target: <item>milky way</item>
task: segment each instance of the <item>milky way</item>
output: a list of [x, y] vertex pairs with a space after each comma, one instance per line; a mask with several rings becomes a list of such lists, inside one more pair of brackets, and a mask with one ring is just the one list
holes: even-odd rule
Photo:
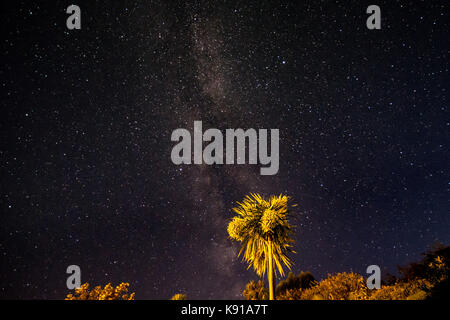
[[[368, 30], [366, 25], [368, 1], [358, 1], [357, 6], [346, 1], [283, 2], [200, 2], [183, 4], [149, 1], [94, 2], [78, 3], [82, 12], [82, 30], [66, 29], [68, 3], [34, 4], [23, 1], [10, 1], [2, 12], [5, 36], [2, 41], [1, 92], [2, 105], [0, 155], [1, 159], [0, 298], [62, 299], [66, 293], [67, 265], [80, 265], [83, 281], [95, 284], [129, 282], [138, 299], [168, 299], [179, 291], [194, 299], [241, 299], [245, 283], [258, 277], [237, 258], [239, 247], [228, 238], [226, 228], [236, 202], [252, 191], [266, 195], [286, 193], [297, 203], [292, 223], [297, 224], [293, 271], [310, 270], [318, 280], [328, 273], [354, 271], [364, 274], [368, 265], [378, 264], [385, 273], [396, 273], [396, 266], [415, 260], [434, 242], [450, 243], [449, 193], [448, 40], [448, 5], [443, 1], [418, 2], [406, 5], [378, 1], [382, 14], [382, 30]], [[196, 119], [206, 128], [275, 128], [280, 130], [280, 169], [276, 176], [260, 176], [260, 165], [173, 165], [171, 133], [179, 127], [192, 131]]]

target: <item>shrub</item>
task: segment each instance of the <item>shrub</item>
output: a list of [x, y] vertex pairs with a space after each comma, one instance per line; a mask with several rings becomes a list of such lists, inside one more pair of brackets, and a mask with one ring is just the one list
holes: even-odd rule
[[172, 297], [170, 300], [187, 300], [187, 296], [185, 294], [181, 294], [179, 293], [177, 294], [176, 294], [173, 296]]
[[354, 273], [347, 273], [339, 273], [335, 275], [329, 275], [329, 277], [321, 281], [311, 288], [304, 290], [301, 295], [301, 300], [318, 300], [322, 299], [327, 300], [362, 300], [367, 299], [369, 291], [363, 278], [361, 275]]
[[251, 282], [247, 284], [245, 290], [243, 291], [243, 295], [246, 300], [268, 300], [269, 296], [269, 294], [268, 290], [265, 285], [264, 281], [260, 280], [256, 283], [255, 281], [251, 281]]
[[128, 294], [129, 283], [122, 283], [114, 288], [109, 282], [103, 289], [101, 286], [97, 286], [90, 290], [89, 289], [89, 283], [84, 283], [81, 287], [76, 289], [74, 294], [68, 294], [64, 300], [134, 300], [135, 296], [135, 293]]

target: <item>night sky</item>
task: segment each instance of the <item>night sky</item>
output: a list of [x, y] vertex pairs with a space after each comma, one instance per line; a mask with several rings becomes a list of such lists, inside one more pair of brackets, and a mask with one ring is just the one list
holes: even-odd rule
[[[251, 191], [267, 195], [285, 193], [297, 204], [292, 222], [297, 226], [293, 272], [310, 271], [318, 279], [335, 272], [354, 271], [365, 275], [366, 266], [378, 264], [384, 273], [396, 273], [396, 266], [417, 260], [434, 241], [450, 244], [450, 168], [448, 96], [449, 83], [449, 8], [445, 1], [374, 1], [236, 1], [85, 1], [73, 2], [81, 7], [81, 30], [68, 30], [66, 25], [68, 1], [4, 1], [1, 5], [1, 39], [0, 196], [0, 299], [63, 299], [68, 292], [66, 266], [80, 265], [82, 282], [94, 284], [129, 282], [138, 299], [168, 299], [177, 292], [186, 293], [190, 299], [240, 299], [246, 283], [259, 277], [236, 257], [239, 247], [227, 237], [226, 228], [234, 205]], [[277, 175], [260, 176], [260, 165], [176, 165], [171, 162], [172, 132], [179, 127], [192, 131], [194, 120], [201, 120], [205, 128], [280, 129], [280, 168]], [[382, 30], [367, 30], [367, 8], [372, 3], [381, 7]]]

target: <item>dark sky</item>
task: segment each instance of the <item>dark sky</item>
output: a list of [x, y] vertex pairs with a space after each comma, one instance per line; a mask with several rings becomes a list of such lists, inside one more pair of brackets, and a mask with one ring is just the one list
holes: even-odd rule
[[[179, 291], [194, 299], [238, 299], [246, 283], [258, 276], [237, 259], [238, 245], [227, 238], [226, 228], [233, 206], [250, 192], [291, 195], [297, 205], [292, 223], [297, 225], [293, 271], [309, 270], [319, 279], [329, 273], [352, 271], [364, 274], [368, 265], [378, 264], [384, 272], [396, 273], [396, 266], [416, 260], [434, 241], [450, 244], [449, 116], [448, 112], [449, 66], [449, 22], [447, 1], [238, 1], [179, 1], [75, 1], [82, 11], [82, 30], [66, 29], [66, 9], [72, 1], [3, 1], [1, 5], [1, 39], [0, 202], [0, 299], [62, 299], [66, 294], [67, 265], [80, 265], [83, 281], [95, 284], [129, 282], [138, 299], [167, 299]], [[171, 132], [179, 127], [192, 130], [194, 120], [203, 120], [203, 128], [276, 128], [280, 130], [280, 170], [276, 176], [260, 176], [260, 165], [174, 165], [171, 160]], [[371, 3], [381, 6], [382, 30], [368, 30], [366, 9]]]

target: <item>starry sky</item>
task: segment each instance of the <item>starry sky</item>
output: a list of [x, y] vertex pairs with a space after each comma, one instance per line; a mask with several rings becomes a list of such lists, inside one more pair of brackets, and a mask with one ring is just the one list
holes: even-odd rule
[[[251, 191], [266, 195], [286, 193], [297, 203], [291, 222], [297, 226], [293, 272], [308, 270], [318, 279], [335, 272], [352, 271], [364, 274], [368, 265], [378, 264], [385, 273], [396, 273], [396, 266], [416, 260], [434, 241], [450, 244], [450, 171], [448, 95], [449, 77], [448, 4], [444, 1], [83, 1], [73, 2], [81, 7], [81, 30], [66, 29], [68, 1], [2, 1], [0, 156], [0, 299], [62, 299], [68, 292], [66, 266], [80, 265], [82, 282], [97, 284], [129, 282], [138, 299], [168, 299], [177, 292], [186, 293], [190, 299], [240, 299], [245, 283], [258, 277], [237, 258], [238, 245], [227, 238], [226, 228], [233, 206]], [[280, 168], [277, 175], [261, 176], [260, 165], [174, 165], [171, 161], [171, 131], [181, 127], [192, 131], [195, 119], [203, 121], [203, 128], [276, 128], [280, 130]], [[371, 4], [381, 6], [382, 30], [367, 30], [367, 7]]]

